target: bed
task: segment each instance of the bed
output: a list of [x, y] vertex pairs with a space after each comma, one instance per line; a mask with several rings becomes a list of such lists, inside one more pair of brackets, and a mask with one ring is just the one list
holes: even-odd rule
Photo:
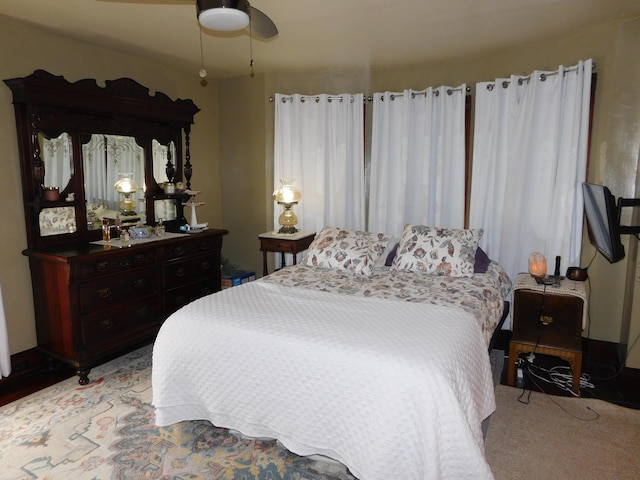
[[481, 424], [495, 409], [494, 390], [487, 347], [502, 315], [511, 284], [501, 266], [485, 257], [479, 261], [481, 230], [438, 229], [407, 224], [401, 238], [327, 227], [318, 233], [301, 264], [282, 269], [266, 277], [204, 297], [182, 308], [165, 321], [154, 344], [152, 379], [156, 424], [160, 426], [202, 418], [252, 437], [276, 438], [289, 450], [300, 455], [322, 455], [344, 463], [359, 480], [493, 478], [485, 459]]

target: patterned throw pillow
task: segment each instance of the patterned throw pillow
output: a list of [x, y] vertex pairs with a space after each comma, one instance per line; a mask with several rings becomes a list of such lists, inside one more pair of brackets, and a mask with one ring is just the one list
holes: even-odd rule
[[375, 234], [354, 230], [348, 230], [335, 227], [324, 227], [317, 235], [309, 248], [304, 264], [321, 268], [339, 269], [365, 275], [370, 275], [377, 259], [381, 256], [391, 237], [383, 234]]
[[404, 229], [400, 244], [393, 266], [397, 270], [411, 271], [435, 275], [457, 277], [472, 277], [474, 272], [475, 255], [483, 230], [479, 229], [449, 229], [406, 224]]

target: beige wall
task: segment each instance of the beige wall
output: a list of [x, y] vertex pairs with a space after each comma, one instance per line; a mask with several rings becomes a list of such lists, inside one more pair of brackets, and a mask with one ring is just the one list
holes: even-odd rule
[[[194, 172], [192, 188], [203, 191], [199, 198], [207, 203], [198, 210], [198, 219], [219, 226], [221, 217], [220, 186], [217, 151], [217, 97], [215, 81], [204, 88], [196, 71], [180, 71], [170, 65], [73, 41], [0, 17], [0, 78], [5, 79], [25, 76], [37, 69], [43, 69], [72, 81], [95, 77], [100, 85], [105, 80], [128, 77], [150, 88], [151, 93], [159, 90], [172, 98], [191, 98], [201, 110], [196, 116], [191, 135], [191, 156]], [[3, 224], [0, 230], [0, 280], [4, 301], [11, 353], [16, 353], [36, 346], [36, 339], [30, 278], [28, 260], [20, 253], [26, 246], [26, 240], [15, 122], [10, 88], [0, 83], [0, 154], [4, 183], [0, 191], [1, 216]]]
[[[254, 78], [228, 79], [219, 83], [221, 122], [225, 125], [220, 144], [222, 189], [228, 191], [223, 196], [223, 224], [232, 232], [233, 246], [226, 249], [232, 262], [261, 273], [257, 235], [272, 228], [273, 201], [269, 198], [273, 185], [273, 104], [267, 100], [276, 93], [316, 93], [373, 92], [409, 88], [422, 89], [428, 86], [467, 84], [472, 87], [478, 82], [512, 74], [527, 74], [534, 70], [555, 70], [559, 64], [572, 65], [581, 59], [592, 58], [596, 63], [598, 75], [589, 176], [589, 181], [608, 184], [616, 196], [634, 197], [640, 136], [640, 35], [640, 18], [626, 22], [605, 24], [580, 33], [541, 41], [483, 57], [455, 59], [440, 63], [377, 71], [329, 71], [263, 75]], [[633, 249], [626, 248], [630, 254], [623, 262], [611, 265], [598, 254], [589, 269], [591, 288], [591, 324], [585, 336], [617, 343], [629, 328], [624, 322], [631, 323], [631, 343], [640, 329], [639, 308], [631, 309], [634, 281], [626, 282], [627, 263], [633, 273], [636, 265]], [[243, 184], [256, 189], [249, 193], [249, 204], [229, 206], [231, 192], [240, 178], [240, 169]], [[631, 352], [627, 365], [640, 369], [640, 345]], [[588, 265], [595, 250], [585, 241], [582, 266]], [[245, 222], [248, 208], [261, 213], [251, 216], [257, 223], [249, 225]], [[628, 309], [623, 320], [626, 283], [630, 285], [626, 298]], [[247, 131], [248, 124], [255, 125], [256, 131]], [[242, 154], [234, 155], [242, 142]], [[624, 244], [635, 240], [625, 235]]]
[[[284, 73], [237, 77], [201, 86], [196, 72], [186, 71], [181, 67], [79, 43], [0, 18], [0, 77], [4, 79], [27, 75], [39, 67], [71, 80], [93, 77], [100, 81], [126, 76], [174, 98], [191, 98], [201, 108], [192, 131], [193, 188], [203, 191], [200, 198], [207, 204], [198, 210], [198, 219], [230, 230], [224, 241], [223, 255], [232, 263], [262, 274], [262, 260], [257, 235], [272, 228], [273, 104], [267, 99], [275, 93], [315, 93], [372, 92], [465, 83], [471, 86], [476, 82], [513, 74], [526, 74], [535, 69], [555, 69], [558, 64], [571, 65], [581, 59], [593, 58], [597, 65], [598, 77], [589, 180], [608, 184], [617, 196], [640, 196], [635, 193], [640, 131], [640, 20], [603, 25], [578, 34], [547, 40], [482, 57], [450, 60], [446, 62], [380, 71], [361, 70]], [[15, 128], [10, 90], [0, 84], [0, 139], [5, 188], [0, 189], [0, 200], [5, 226], [0, 231], [0, 277], [8, 322], [11, 352], [16, 353], [36, 345], [28, 261], [20, 253], [26, 246]], [[592, 288], [590, 337], [618, 342], [628, 320], [632, 342], [640, 331], [639, 300], [632, 304], [633, 290], [639, 291], [635, 258], [611, 266], [598, 254], [589, 270]], [[627, 364], [640, 369], [640, 349], [637, 345]], [[587, 242], [583, 251], [583, 265], [588, 264], [594, 250]], [[623, 320], [624, 284], [631, 284], [627, 297], [627, 318]], [[631, 281], [626, 283], [628, 263]]]

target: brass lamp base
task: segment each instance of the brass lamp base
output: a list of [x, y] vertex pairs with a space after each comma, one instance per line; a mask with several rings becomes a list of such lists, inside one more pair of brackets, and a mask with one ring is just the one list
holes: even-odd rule
[[296, 228], [288, 226], [282, 226], [278, 231], [278, 233], [285, 234], [291, 234], [296, 233], [300, 230]]
[[292, 210], [292, 205], [295, 203], [282, 203], [284, 210], [278, 219], [281, 226], [278, 233], [288, 234], [292, 234], [298, 231], [295, 227], [298, 220], [296, 215]]

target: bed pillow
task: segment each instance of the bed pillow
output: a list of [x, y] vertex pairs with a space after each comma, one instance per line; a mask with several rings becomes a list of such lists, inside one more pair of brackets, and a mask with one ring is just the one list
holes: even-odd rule
[[376, 268], [390, 267], [396, 254], [400, 239], [394, 236], [390, 237], [384, 250], [376, 262]]
[[349, 230], [336, 227], [324, 227], [316, 236], [308, 250], [304, 264], [321, 268], [328, 268], [344, 270], [366, 275], [370, 275], [377, 260], [383, 254], [391, 237], [381, 234], [375, 234], [354, 230]]
[[483, 230], [479, 229], [450, 229], [407, 224], [404, 229], [399, 248], [393, 264], [395, 270], [418, 272], [427, 274], [456, 277], [471, 277], [474, 273], [475, 255]]
[[475, 254], [474, 273], [486, 273], [491, 262], [491, 260], [488, 256], [482, 249], [481, 247], [478, 247]]

